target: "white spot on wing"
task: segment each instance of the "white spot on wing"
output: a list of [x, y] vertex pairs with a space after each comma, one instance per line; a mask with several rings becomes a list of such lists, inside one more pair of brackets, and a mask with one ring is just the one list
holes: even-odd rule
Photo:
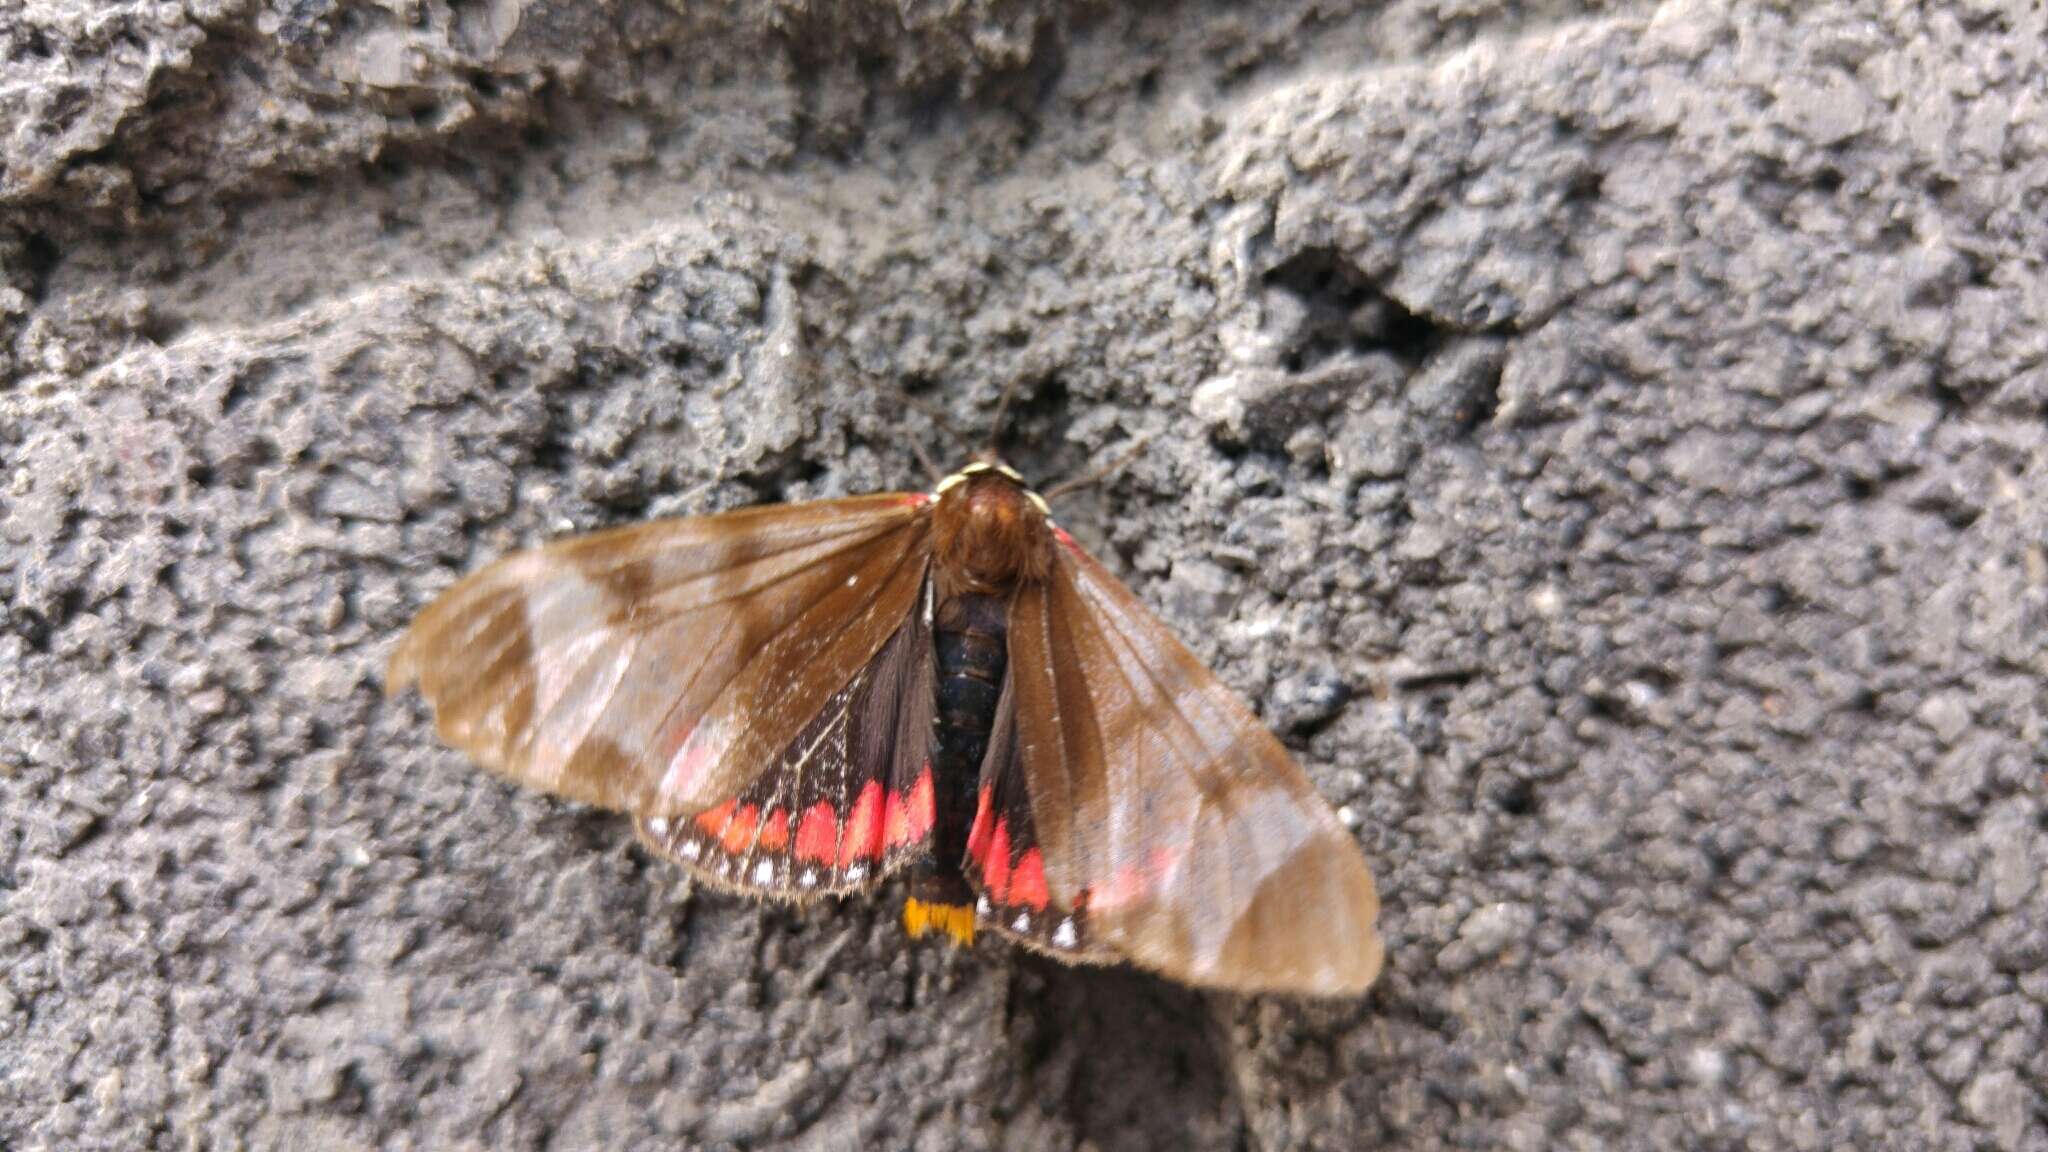
[[863, 879], [866, 873], [866, 867], [861, 864], [854, 864], [846, 870], [845, 876], [848, 883], [858, 883]]
[[694, 861], [700, 857], [702, 849], [700, 843], [694, 839], [685, 841], [680, 847], [680, 854], [685, 860]]
[[775, 872], [773, 862], [764, 859], [757, 863], [754, 874], [755, 883], [765, 885], [772, 882]]
[[978, 898], [976, 904], [975, 909], [978, 916], [989, 916], [992, 912], [992, 907], [987, 897], [984, 895]]
[[1059, 948], [1074, 948], [1078, 943], [1078, 935], [1071, 917], [1062, 920], [1056, 929], [1052, 937], [1052, 943]]
[[811, 888], [816, 886], [819, 878], [816, 869], [807, 869], [800, 875], [799, 884], [805, 888]]
[[669, 828], [668, 820], [661, 817], [655, 817], [648, 822], [648, 827], [651, 834], [657, 838], [666, 836]]
[[1012, 929], [1019, 933], [1024, 933], [1029, 931], [1030, 925], [1030, 917], [1028, 912], [1024, 912], [1019, 914], [1012, 924]]

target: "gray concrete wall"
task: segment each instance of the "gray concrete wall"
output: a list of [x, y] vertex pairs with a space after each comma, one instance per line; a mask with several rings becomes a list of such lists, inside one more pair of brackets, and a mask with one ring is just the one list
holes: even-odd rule
[[[18, 0], [0, 10], [0, 1137], [4, 1148], [2048, 1149], [2048, 834], [2042, 710], [2048, 606], [2048, 20], [2038, 6], [1389, 3], [1101, 5], [515, 0]], [[1032, 476], [1071, 475], [1150, 433], [1146, 455], [1061, 515], [1278, 726], [1379, 872], [1391, 970], [1357, 1005], [1232, 1000], [987, 949], [961, 955], [905, 942], [890, 901], [785, 911], [699, 893], [636, 850], [624, 821], [513, 791], [438, 746], [415, 703], [380, 699], [380, 664], [407, 617], [462, 570], [523, 541], [658, 514], [923, 484], [910, 444], [963, 454], [916, 404], [974, 430], [1011, 380], [1023, 397], [1005, 449]]]

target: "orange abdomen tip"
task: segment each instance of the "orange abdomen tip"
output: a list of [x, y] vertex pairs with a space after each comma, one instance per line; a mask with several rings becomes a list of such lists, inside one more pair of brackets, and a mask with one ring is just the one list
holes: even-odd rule
[[914, 939], [933, 932], [943, 933], [959, 946], [971, 945], [975, 935], [975, 918], [973, 909], [968, 906], [924, 902], [913, 898], [905, 901], [902, 916], [905, 932]]

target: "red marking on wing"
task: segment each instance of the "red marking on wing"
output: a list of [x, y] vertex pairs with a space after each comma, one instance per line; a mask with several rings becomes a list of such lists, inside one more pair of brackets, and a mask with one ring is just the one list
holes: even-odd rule
[[929, 833], [935, 821], [935, 794], [931, 770], [928, 762], [907, 797], [895, 790], [889, 791], [885, 818], [887, 846], [892, 848], [920, 841]]
[[936, 819], [935, 789], [931, 765], [927, 760], [911, 791], [908, 804], [912, 840], [920, 840], [932, 830]]
[[884, 842], [887, 847], [894, 848], [909, 842], [909, 823], [903, 794], [899, 790], [891, 789], [887, 793], [884, 809]]
[[873, 858], [881, 856], [885, 829], [883, 825], [883, 790], [879, 781], [870, 780], [862, 789], [846, 821], [845, 833], [839, 845], [839, 866], [844, 868], [860, 857]]
[[984, 786], [980, 791], [977, 810], [967, 845], [970, 858], [979, 866], [985, 863], [991, 834], [993, 817], [991, 790]]
[[721, 836], [739, 805], [736, 798], [697, 815], [694, 822], [707, 836], [716, 837]]
[[983, 883], [988, 894], [994, 903], [1007, 903], [1010, 872], [1010, 840], [1006, 817], [997, 822], [993, 836], [988, 846], [988, 858], [983, 864]]
[[759, 809], [753, 805], [744, 805], [734, 812], [720, 839], [720, 843], [728, 853], [737, 854], [745, 852], [753, 840], [759, 823]]
[[795, 845], [795, 854], [799, 860], [830, 864], [837, 850], [838, 832], [836, 814], [830, 802], [820, 800], [806, 811], [798, 827]]
[[762, 826], [757, 841], [758, 845], [764, 850], [772, 852], [780, 852], [788, 846], [790, 839], [790, 824], [788, 811], [779, 807], [774, 809]]
[[1063, 528], [1054, 525], [1053, 532], [1057, 542], [1070, 551], [1078, 555], [1084, 555], [1083, 550], [1069, 533]]
[[931, 503], [933, 499], [932, 495], [928, 493], [908, 493], [903, 496], [903, 503], [911, 507], [922, 507]]
[[1027, 906], [1034, 911], [1043, 911], [1049, 902], [1049, 892], [1044, 872], [1041, 850], [1035, 846], [1026, 851], [1019, 859], [1010, 878], [1009, 893], [1011, 903]]

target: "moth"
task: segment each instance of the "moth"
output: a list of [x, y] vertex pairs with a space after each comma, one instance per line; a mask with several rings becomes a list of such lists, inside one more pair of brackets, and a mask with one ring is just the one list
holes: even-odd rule
[[869, 892], [891, 877], [908, 877], [904, 928], [969, 944], [981, 930], [1072, 963], [1128, 962], [1190, 985], [1342, 996], [1364, 991], [1382, 967], [1374, 881], [1360, 850], [1274, 736], [1144, 605], [1053, 520], [1047, 503], [1012, 469], [989, 458], [946, 477], [933, 490], [751, 508], [574, 536], [500, 559], [456, 583], [416, 617], [390, 657], [387, 692], [418, 684], [443, 738], [497, 774], [558, 796], [631, 814], [644, 846], [715, 888], [796, 901]]

